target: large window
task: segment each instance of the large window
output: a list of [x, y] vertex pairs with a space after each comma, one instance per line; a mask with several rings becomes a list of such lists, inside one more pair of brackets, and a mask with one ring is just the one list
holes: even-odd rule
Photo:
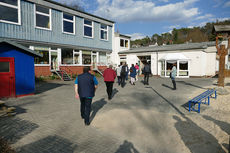
[[93, 22], [89, 20], [84, 19], [84, 36], [88, 37], [93, 38]]
[[75, 17], [71, 15], [64, 13], [63, 14], [63, 31], [64, 33], [75, 34]]
[[91, 64], [91, 52], [89, 51], [82, 51], [82, 64], [87, 64], [85, 65]]
[[107, 57], [105, 52], [99, 52], [99, 65], [106, 65], [107, 63]]
[[35, 51], [41, 54], [42, 55], [44, 56], [42, 57], [35, 57], [35, 64], [49, 64], [49, 50], [35, 49]]
[[73, 49], [62, 49], [61, 54], [62, 64], [73, 64]]
[[21, 24], [20, 17], [20, 0], [0, 0], [0, 22], [3, 22], [17, 24]]
[[104, 40], [108, 40], [108, 26], [107, 25], [101, 24], [100, 29], [100, 39]]
[[179, 76], [188, 76], [189, 75], [188, 72], [188, 61], [179, 61]]
[[37, 28], [46, 29], [52, 30], [51, 29], [51, 9], [38, 5], [35, 5], [35, 15], [36, 19], [35, 20], [35, 24]]

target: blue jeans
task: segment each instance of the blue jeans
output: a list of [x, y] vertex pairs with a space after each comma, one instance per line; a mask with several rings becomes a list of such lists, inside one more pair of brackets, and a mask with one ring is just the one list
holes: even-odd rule
[[91, 108], [92, 98], [81, 97], [80, 99], [81, 105], [81, 115], [83, 119], [84, 117], [85, 123], [90, 123], [89, 119], [90, 117]]

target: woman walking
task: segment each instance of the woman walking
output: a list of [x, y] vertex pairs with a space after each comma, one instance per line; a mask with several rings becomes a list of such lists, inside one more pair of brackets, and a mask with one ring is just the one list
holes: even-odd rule
[[132, 68], [131, 66], [130, 70], [131, 84], [131, 85], [135, 85], [136, 73], [137, 75], [136, 71], [136, 67], [135, 69], [134, 64], [132, 64]]

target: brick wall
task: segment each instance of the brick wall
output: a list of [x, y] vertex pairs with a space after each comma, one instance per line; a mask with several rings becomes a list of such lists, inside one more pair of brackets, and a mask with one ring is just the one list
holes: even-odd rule
[[43, 76], [50, 76], [52, 74], [50, 70], [50, 66], [35, 66], [35, 75], [36, 77]]

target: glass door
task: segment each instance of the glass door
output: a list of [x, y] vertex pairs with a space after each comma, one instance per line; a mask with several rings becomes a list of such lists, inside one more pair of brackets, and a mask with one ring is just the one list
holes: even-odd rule
[[55, 50], [51, 50], [50, 52], [51, 52], [50, 56], [51, 54], [50, 60], [51, 58], [51, 71], [59, 70], [58, 57], [58, 52]]

